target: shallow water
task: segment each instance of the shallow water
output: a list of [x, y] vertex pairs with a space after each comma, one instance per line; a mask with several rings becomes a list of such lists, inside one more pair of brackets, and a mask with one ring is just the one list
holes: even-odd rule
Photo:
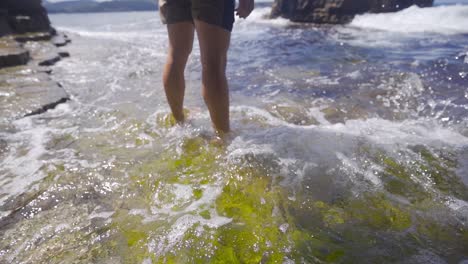
[[186, 70], [188, 122], [183, 126], [173, 126], [160, 81], [167, 46], [165, 32], [156, 13], [136, 13], [53, 15], [51, 19], [58, 29], [68, 33], [74, 42], [65, 49], [73, 56], [54, 67], [54, 76], [72, 96], [72, 100], [47, 113], [14, 121], [12, 131], [0, 132], [0, 139], [7, 147], [0, 154], [0, 263], [233, 263], [458, 263], [468, 259], [468, 28], [467, 5], [439, 5], [428, 9], [411, 8], [398, 13], [359, 16], [348, 26], [324, 27], [294, 24], [282, 19], [266, 20], [267, 8], [258, 8], [248, 20], [236, 22], [229, 55], [228, 76], [231, 90], [232, 136], [224, 146], [214, 143], [209, 117], [200, 94], [200, 68], [199, 51], [196, 42]]

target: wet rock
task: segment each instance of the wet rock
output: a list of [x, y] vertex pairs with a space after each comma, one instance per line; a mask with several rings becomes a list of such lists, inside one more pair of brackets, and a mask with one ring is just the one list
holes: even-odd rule
[[69, 96], [65, 90], [58, 84], [52, 81], [46, 73], [40, 72], [33, 68], [24, 67], [18, 68], [8, 68], [0, 71], [0, 94], [5, 95], [0, 97], [0, 106], [1, 118], [9, 120], [13, 120], [23, 117], [42, 113], [57, 106], [58, 104], [63, 103], [69, 100]]
[[26, 50], [19, 48], [11, 50], [10, 50], [6, 52], [4, 50], [0, 50], [0, 68], [9, 67], [27, 64], [30, 58], [29, 56], [29, 52]]
[[6, 152], [7, 154], [8, 149], [8, 145], [6, 141], [0, 138], [0, 157], [3, 157]]
[[307, 109], [290, 105], [272, 105], [274, 106], [268, 107], [268, 111], [274, 116], [286, 122], [291, 124], [308, 126], [309, 125], [316, 125], [320, 123], [308, 114]]
[[0, 68], [10, 67], [15, 66], [27, 64], [30, 59], [30, 52], [22, 48], [15, 42], [8, 38], [2, 38], [0, 41]]
[[15, 112], [19, 114], [24, 113], [23, 116], [29, 116], [43, 113], [48, 110], [55, 108], [59, 104], [63, 103], [69, 100], [69, 95], [65, 91], [65, 90], [57, 85], [51, 85], [49, 82], [44, 85], [40, 85], [42, 84], [26, 87], [19, 87], [16, 90], [16, 94], [20, 97], [17, 103]]
[[[0, 40], [0, 68], [22, 65], [26, 64], [32, 57], [27, 48], [25, 49], [16, 43], [25, 43], [35, 41], [49, 41], [57, 32], [52, 28], [46, 11], [42, 6], [41, 0], [2, 0], [0, 4], [0, 36], [10, 35], [14, 35], [14, 39], [10, 38], [7, 40], [4, 38]], [[60, 56], [56, 56], [40, 61], [45, 65], [52, 65], [60, 59]]]
[[56, 55], [58, 56], [55, 56], [49, 59], [44, 60], [38, 63], [39, 66], [51, 66], [55, 64], [59, 61], [61, 60], [61, 56], [60, 55]]
[[6, 10], [2, 9], [0, 9], [0, 37], [4, 35], [7, 35], [12, 33], [12, 30], [9, 24], [8, 19], [8, 13]]
[[41, 32], [37, 33], [32, 33], [20, 35], [15, 37], [15, 39], [17, 42], [24, 43], [30, 41], [48, 41], [52, 39], [52, 34], [48, 32]]
[[70, 53], [68, 52], [59, 52], [58, 54], [61, 58], [65, 58], [70, 57]]
[[49, 110], [53, 109], [58, 105], [67, 102], [69, 99], [67, 94], [63, 94], [62, 97], [56, 98], [59, 100], [53, 101], [51, 103], [43, 105], [39, 108], [25, 115], [25, 117], [35, 115], [41, 114]]
[[52, 42], [56, 47], [62, 47], [67, 45], [67, 44], [71, 43], [71, 41], [68, 37], [67, 35], [63, 34], [57, 34], [57, 35], [53, 37]]
[[20, 34], [31, 32], [52, 32], [52, 27], [51, 29], [50, 22], [46, 10], [42, 7], [41, 0], [3, 0], [0, 5], [0, 9], [6, 10], [7, 14], [8, 21], [13, 33]]
[[69, 57], [69, 53], [65, 51], [59, 51], [55, 45], [50, 41], [44, 42], [28, 42], [24, 44], [25, 49], [29, 50], [32, 58], [37, 61], [37, 65], [42, 66], [52, 66], [62, 59], [62, 58]]
[[283, 17], [295, 22], [304, 22], [332, 24], [342, 24], [350, 22], [355, 15], [370, 12], [374, 13], [391, 12], [399, 11], [412, 5], [417, 5], [423, 7], [432, 6], [434, 0], [275, 0], [272, 10], [271, 15], [272, 18]]
[[366, 113], [365, 109], [358, 105], [352, 103], [347, 100], [342, 100], [341, 104], [336, 106], [330, 106], [321, 110], [324, 115], [325, 119], [329, 122], [333, 124], [340, 123], [346, 123], [346, 121], [351, 120], [364, 119], [368, 118], [368, 114]]

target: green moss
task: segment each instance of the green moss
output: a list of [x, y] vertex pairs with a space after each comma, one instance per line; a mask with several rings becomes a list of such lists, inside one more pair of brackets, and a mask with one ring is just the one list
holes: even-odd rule
[[[223, 227], [218, 230], [219, 243], [224, 247], [233, 248], [237, 259], [243, 263], [258, 263], [262, 259], [265, 252], [271, 249], [275, 253], [280, 253], [281, 248], [285, 246], [287, 242], [282, 236], [278, 227], [282, 218], [272, 215], [278, 193], [278, 190], [270, 188], [271, 178], [253, 173], [253, 171], [246, 170], [242, 171], [236, 171], [231, 180], [224, 188], [222, 193], [215, 203], [219, 214], [229, 217], [233, 219], [233, 223]], [[235, 179], [241, 179], [244, 181], [238, 181]]]
[[435, 154], [431, 153], [428, 149], [420, 147], [415, 150], [420, 154], [422, 159], [424, 163], [420, 165], [421, 170], [426, 173], [427, 173], [434, 183], [435, 187], [443, 193], [452, 195], [460, 199], [468, 200], [468, 188], [455, 173], [457, 162], [450, 158], [444, 157], [441, 152], [438, 156]]
[[382, 159], [383, 164], [387, 165], [386, 166], [385, 170], [390, 174], [398, 178], [405, 180], [410, 180], [410, 175], [406, 172], [406, 168], [395, 160], [385, 155]]
[[[228, 247], [233, 249], [235, 253], [236, 258], [242, 263], [259, 263], [262, 258], [264, 250], [262, 243], [265, 241], [260, 237], [262, 234], [256, 234], [254, 229], [253, 231], [251, 227], [241, 226], [236, 226], [230, 225], [220, 228], [218, 233], [219, 239], [218, 243], [224, 248]], [[218, 253], [218, 251], [215, 251], [215, 257]]]
[[342, 250], [336, 250], [332, 252], [326, 256], [325, 261], [329, 263], [336, 262], [341, 259], [344, 255], [344, 251]]
[[[177, 211], [181, 211], [194, 200], [200, 200], [203, 196], [203, 189], [202, 185], [207, 185], [215, 183], [217, 179], [216, 171], [219, 170], [219, 156], [224, 150], [217, 146], [209, 144], [206, 139], [199, 137], [185, 139], [180, 145], [180, 150], [170, 149], [160, 154], [151, 157], [128, 173], [131, 181], [129, 187], [135, 194], [133, 201], [127, 201], [134, 204], [138, 207], [144, 205], [148, 207], [154, 205], [159, 206], [165, 204], [174, 204], [172, 210]], [[174, 186], [177, 184], [192, 186], [198, 186], [191, 191], [193, 195], [191, 200], [177, 201], [177, 196], [174, 192]]]
[[139, 137], [135, 139], [135, 143], [134, 143], [137, 147], [149, 144], [151, 142], [147, 139], [144, 139]]
[[[161, 127], [165, 128], [169, 128], [174, 126], [178, 123], [172, 114], [173, 113], [159, 113], [156, 117], [156, 124]], [[183, 112], [186, 120], [189, 114], [189, 110], [188, 109], [184, 109]]]
[[[433, 208], [432, 195], [423, 189], [414, 179], [422, 176], [419, 164], [412, 166], [381, 154], [375, 160], [383, 169], [380, 175], [384, 183], [385, 191], [364, 193], [356, 197], [346, 194], [334, 201], [315, 201], [313, 195], [298, 188], [291, 190], [275, 182], [276, 168], [272, 164], [269, 168], [266, 162], [249, 160], [240, 165], [224, 164], [224, 148], [211, 145], [206, 139], [196, 137], [186, 139], [177, 146], [149, 157], [129, 172], [130, 178], [129, 189], [132, 194], [129, 208], [152, 208], [171, 203], [179, 214], [189, 203], [202, 199], [206, 185], [224, 186], [214, 205], [203, 205], [189, 213], [195, 217], [200, 216], [207, 220], [221, 216], [232, 218], [231, 222], [216, 229], [199, 223], [191, 227], [175, 245], [170, 244], [170, 250], [156, 257], [147, 251], [147, 244], [154, 239], [165, 235], [164, 230], [170, 229], [176, 218], [162, 223], [143, 224], [141, 217], [130, 215], [123, 211], [115, 215], [112, 228], [115, 233], [110, 252], [117, 253], [124, 259], [142, 260], [149, 257], [156, 263], [283, 263], [286, 258], [299, 263], [356, 263], [363, 257], [368, 257], [369, 262], [396, 262], [415, 253], [422, 247], [431, 248], [430, 240], [437, 245], [445, 243], [460, 250], [454, 242], [466, 241], [466, 235], [426, 222], [419, 222], [414, 217], [423, 210]], [[192, 195], [178, 205], [174, 188], [178, 184], [192, 186]], [[393, 195], [409, 198], [409, 204], [399, 204]], [[384, 250], [383, 254], [375, 257], [368, 249]], [[293, 192], [295, 199], [288, 199]]]
[[325, 203], [321, 201], [318, 201], [314, 203], [314, 207], [318, 209], [322, 217], [322, 220], [325, 226], [329, 227], [332, 226], [343, 224], [345, 223], [345, 218], [346, 218], [344, 210], [340, 208], [336, 207], [332, 207]]
[[241, 263], [237, 257], [233, 248], [232, 247], [220, 246], [216, 252], [216, 254], [213, 259], [212, 262], [214, 264], [239, 264]]
[[203, 217], [205, 219], [211, 219], [211, 215], [209, 210], [204, 210], [200, 212], [199, 215]]
[[421, 201], [432, 197], [432, 193], [428, 192], [420, 183], [415, 181], [412, 177], [416, 177], [421, 174], [418, 170], [418, 168], [412, 168], [408, 165], [404, 165], [381, 152], [376, 155], [375, 162], [383, 167], [383, 171], [378, 174], [382, 179], [384, 184], [385, 190], [390, 193], [404, 197], [413, 203]]
[[154, 258], [153, 253], [149, 253], [147, 244], [151, 233], [159, 228], [160, 224], [157, 222], [148, 223], [146, 224], [142, 223], [142, 217], [138, 215], [134, 215], [128, 214], [128, 211], [124, 210], [119, 210], [114, 214], [112, 223], [109, 228], [112, 239], [103, 245], [103, 250], [111, 251], [110, 256], [117, 256], [121, 259], [123, 263], [140, 263], [147, 258]]
[[196, 200], [198, 200], [202, 198], [203, 194], [203, 190], [199, 189], [193, 189], [193, 194]]
[[452, 239], [453, 241], [452, 233], [449, 227], [431, 220], [429, 219], [419, 219], [417, 227], [417, 230], [418, 234], [432, 241], [441, 241], [446, 243], [451, 241]]
[[358, 200], [351, 201], [346, 209], [351, 218], [355, 219], [370, 227], [380, 230], [392, 229], [398, 231], [403, 231], [411, 226], [411, 217], [409, 213], [403, 210], [396, 205], [391, 203], [383, 194], [368, 196]]

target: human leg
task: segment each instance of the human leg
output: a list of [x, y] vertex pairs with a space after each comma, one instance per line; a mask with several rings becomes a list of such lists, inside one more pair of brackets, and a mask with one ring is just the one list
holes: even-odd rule
[[180, 23], [170, 24], [167, 25], [169, 40], [169, 46], [167, 60], [164, 68], [163, 81], [165, 91], [167, 99], [174, 117], [179, 122], [183, 122], [185, 118], [183, 112], [183, 105], [185, 89], [185, 83], [184, 72], [188, 57], [192, 50], [194, 34], [194, 25], [190, 22], [178, 22]]
[[213, 125], [217, 132], [229, 132], [230, 128], [229, 119], [229, 96], [228, 85], [226, 75], [227, 52], [229, 47], [230, 39], [230, 32], [218, 26], [209, 24], [200, 20], [195, 19], [194, 21], [199, 41], [202, 66], [202, 93], [210, 114]]

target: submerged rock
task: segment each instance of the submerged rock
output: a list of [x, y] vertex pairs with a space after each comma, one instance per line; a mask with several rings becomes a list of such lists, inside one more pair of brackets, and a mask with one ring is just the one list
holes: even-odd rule
[[331, 24], [342, 24], [350, 22], [355, 15], [369, 12], [374, 13], [393, 12], [398, 11], [413, 5], [417, 5], [421, 7], [425, 7], [432, 6], [434, 0], [275, 0], [271, 14], [271, 18], [283, 17], [295, 22], [305, 22]]

